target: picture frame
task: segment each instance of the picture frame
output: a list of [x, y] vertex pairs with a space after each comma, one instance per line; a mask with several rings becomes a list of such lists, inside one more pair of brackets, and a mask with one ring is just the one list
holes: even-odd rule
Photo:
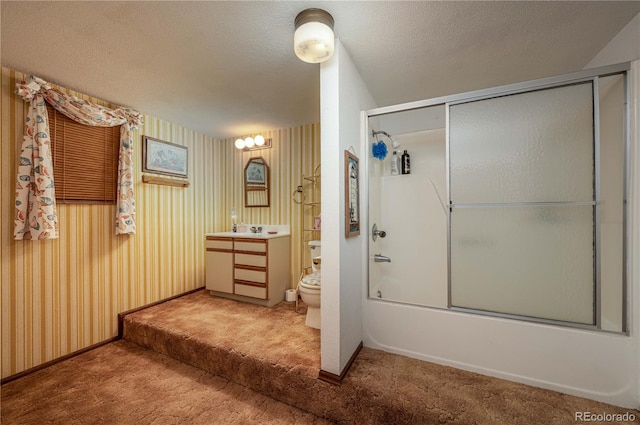
[[188, 148], [183, 146], [146, 136], [142, 136], [143, 154], [143, 162], [142, 166], [143, 172], [166, 175], [184, 178], [188, 178]]
[[269, 167], [263, 157], [253, 157], [248, 160], [244, 170], [244, 183], [245, 207], [270, 207], [270, 172]]
[[345, 182], [345, 237], [347, 238], [360, 235], [360, 207], [359, 184], [359, 160], [357, 156], [349, 151], [345, 150], [344, 160]]

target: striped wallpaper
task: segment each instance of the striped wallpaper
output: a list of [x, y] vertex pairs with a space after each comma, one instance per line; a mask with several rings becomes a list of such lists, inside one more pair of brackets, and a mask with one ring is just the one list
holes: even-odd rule
[[[1, 280], [1, 312], [0, 316], [2, 372], [4, 378], [117, 335], [117, 313], [204, 286], [204, 233], [230, 229], [230, 207], [236, 206], [239, 218], [245, 222], [271, 224], [292, 224], [292, 286], [299, 272], [302, 258], [303, 218], [305, 207], [292, 202], [292, 193], [303, 180], [301, 176], [311, 174], [320, 161], [320, 145], [319, 124], [261, 133], [273, 139], [273, 149], [244, 153], [234, 148], [232, 139], [219, 140], [147, 115], [144, 126], [134, 133], [136, 171], [137, 235], [115, 237], [113, 228], [114, 206], [58, 204], [60, 239], [44, 241], [13, 241], [13, 209], [16, 166], [26, 111], [25, 102], [14, 95], [15, 82], [28, 76], [2, 67], [0, 110], [1, 123], [0, 196], [2, 219], [0, 224]], [[141, 183], [141, 135], [145, 135], [189, 147], [189, 188], [182, 188]], [[244, 208], [242, 173], [247, 159], [252, 156], [264, 156], [271, 170], [271, 208]], [[104, 101], [64, 89], [68, 93], [108, 106]]]
[[[235, 138], [223, 140], [220, 144], [216, 156], [221, 164], [220, 173], [220, 185], [228, 190], [219, 191], [220, 198], [216, 201], [220, 215], [218, 222], [224, 231], [232, 228], [231, 211], [234, 206], [237, 213], [237, 222], [256, 224], [290, 224], [292, 245], [291, 250], [291, 284], [294, 288], [304, 265], [309, 266], [308, 252], [303, 242], [310, 239], [314, 233], [303, 230], [312, 228], [313, 218], [313, 210], [308, 206], [293, 202], [293, 193], [299, 185], [303, 185], [307, 202], [314, 199], [319, 201], [319, 187], [315, 194], [306, 177], [313, 175], [320, 164], [320, 124], [313, 124], [300, 127], [264, 132], [260, 133], [266, 138], [272, 138], [272, 148], [246, 152], [236, 149], [234, 145]], [[250, 158], [262, 156], [270, 169], [271, 177], [271, 186], [270, 190], [271, 202], [270, 207], [258, 207], [244, 208], [244, 184], [243, 175], [245, 165]], [[314, 213], [319, 213], [319, 207]], [[320, 237], [319, 232], [314, 235]]]

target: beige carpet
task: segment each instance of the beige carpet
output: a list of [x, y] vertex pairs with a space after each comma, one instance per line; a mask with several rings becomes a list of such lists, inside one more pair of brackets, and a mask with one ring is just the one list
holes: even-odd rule
[[[125, 326], [126, 340], [109, 344], [2, 386], [1, 393], [1, 424], [321, 424], [333, 422], [359, 424], [575, 424], [574, 412], [625, 413], [625, 409], [463, 371], [376, 350], [364, 348], [341, 387], [318, 381], [320, 340], [318, 331], [304, 326], [304, 315], [297, 314], [291, 304], [283, 303], [271, 309], [213, 297], [203, 291], [127, 316]], [[640, 423], [640, 412], [634, 411], [636, 423]]]
[[306, 424], [321, 425], [329, 422], [260, 394], [240, 385], [125, 341], [117, 341], [1, 386], [1, 423], [6, 425], [83, 424], [145, 425], [150, 424]]
[[[624, 413], [628, 410], [588, 400], [421, 361], [376, 350], [364, 348], [342, 386], [333, 386], [317, 379], [320, 366], [320, 346], [319, 331], [304, 326], [304, 315], [296, 313], [292, 304], [282, 303], [271, 309], [209, 296], [208, 292], [202, 291], [129, 315], [125, 320], [125, 339], [216, 374], [290, 405], [340, 423], [366, 424], [428, 424], [435, 423], [480, 424], [573, 424], [575, 412]], [[640, 412], [635, 411], [636, 423], [640, 423]]]

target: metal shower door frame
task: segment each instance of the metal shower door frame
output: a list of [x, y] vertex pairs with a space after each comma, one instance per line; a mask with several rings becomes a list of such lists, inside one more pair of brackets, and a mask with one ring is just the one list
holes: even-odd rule
[[[628, 296], [628, 249], [629, 239], [628, 218], [630, 206], [628, 202], [630, 183], [630, 133], [631, 113], [630, 102], [631, 96], [629, 80], [630, 62], [617, 64], [585, 70], [577, 72], [496, 87], [373, 109], [363, 112], [363, 141], [367, 143], [369, 131], [369, 118], [440, 105], [445, 105], [446, 151], [445, 155], [446, 167], [447, 227], [447, 245], [448, 305], [447, 310], [540, 323], [629, 335], [629, 315], [627, 306]], [[470, 309], [451, 306], [451, 211], [455, 206], [451, 203], [450, 178], [450, 106], [482, 100], [589, 82], [593, 83], [594, 163], [594, 201], [580, 203], [594, 206], [594, 238], [596, 258], [594, 262], [595, 291], [594, 326], [571, 322]], [[622, 332], [614, 332], [601, 329], [601, 293], [600, 266], [601, 262], [600, 245], [600, 167], [599, 103], [598, 82], [599, 78], [623, 74], [624, 105], [623, 158], [623, 174], [622, 267]], [[367, 157], [366, 164], [367, 177], [365, 191], [369, 194], [369, 161]], [[367, 201], [367, 218], [370, 214], [370, 207]], [[369, 268], [367, 263], [367, 283], [369, 280]], [[539, 203], [548, 206], [554, 203]], [[366, 252], [370, 252], [368, 241]], [[425, 308], [442, 308], [425, 306]]]

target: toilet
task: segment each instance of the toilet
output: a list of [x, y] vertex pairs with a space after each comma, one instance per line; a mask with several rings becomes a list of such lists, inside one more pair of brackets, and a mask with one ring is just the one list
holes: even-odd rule
[[312, 272], [302, 277], [298, 284], [298, 292], [303, 301], [307, 306], [307, 312], [305, 324], [310, 327], [320, 329], [321, 322], [320, 318], [321, 280], [321, 254], [320, 241], [314, 240], [308, 243], [312, 265]]

